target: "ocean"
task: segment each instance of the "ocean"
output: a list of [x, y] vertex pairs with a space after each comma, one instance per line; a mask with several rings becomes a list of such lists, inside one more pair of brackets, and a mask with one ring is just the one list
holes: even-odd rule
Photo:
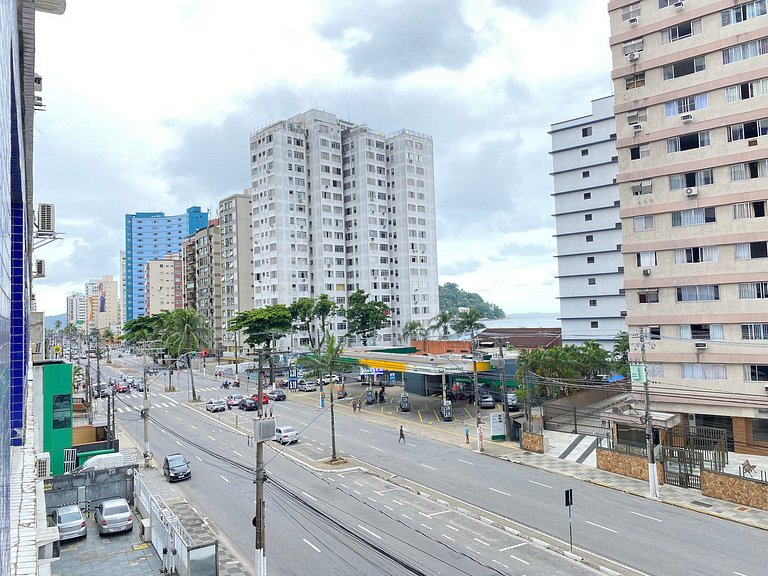
[[558, 318], [559, 313], [524, 313], [508, 315], [505, 319], [493, 320], [483, 320], [482, 322], [488, 328], [560, 328], [561, 324]]

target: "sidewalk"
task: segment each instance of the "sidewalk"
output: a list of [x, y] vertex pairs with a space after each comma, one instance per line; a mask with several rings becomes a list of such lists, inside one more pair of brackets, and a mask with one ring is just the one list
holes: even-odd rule
[[[398, 402], [402, 388], [398, 386], [385, 388], [385, 404], [364, 405], [366, 386], [359, 382], [346, 382], [347, 398], [335, 402], [336, 409], [347, 410], [351, 416], [397, 429], [402, 424], [409, 433], [469, 450], [477, 450], [473, 412], [466, 411], [466, 401], [454, 402], [454, 421], [444, 423], [438, 416], [441, 399], [437, 397], [425, 397], [410, 395], [411, 412], [405, 413], [399, 411]], [[595, 468], [593, 453], [590, 466], [588, 457], [582, 464], [559, 456], [563, 442], [562, 437], [555, 440], [556, 447], [551, 454], [538, 454], [522, 450], [517, 443], [484, 441], [484, 451], [486, 455], [614, 489], [641, 497], [648, 497], [648, 482], [623, 476]], [[660, 489], [660, 500], [667, 504], [738, 522], [768, 531], [768, 511], [756, 509], [730, 502], [702, 496], [700, 490], [682, 488], [664, 484]], [[289, 400], [313, 406], [318, 405], [318, 393], [289, 392]], [[353, 414], [350, 403], [352, 399], [361, 399], [363, 403], [362, 411]], [[736, 470], [745, 455], [728, 455], [735, 459], [728, 471]], [[472, 431], [470, 444], [466, 444], [464, 434], [465, 421]], [[490, 411], [486, 410], [484, 416], [485, 437], [490, 438], [488, 415]], [[576, 440], [577, 435], [567, 435]]]

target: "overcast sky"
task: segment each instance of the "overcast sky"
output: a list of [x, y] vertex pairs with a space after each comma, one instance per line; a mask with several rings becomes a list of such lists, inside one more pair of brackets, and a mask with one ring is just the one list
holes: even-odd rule
[[249, 132], [269, 123], [316, 107], [387, 133], [404, 127], [434, 136], [440, 284], [451, 281], [510, 312], [558, 312], [550, 146], [550, 124], [591, 113], [590, 100], [611, 94], [607, 0], [276, 0], [131, 0], [69, 0], [63, 17], [37, 13], [36, 72], [42, 75], [45, 110], [35, 117], [35, 201], [56, 204], [57, 228], [65, 238], [35, 252], [35, 258], [45, 258], [47, 278], [35, 282], [38, 307], [49, 315], [65, 312], [67, 294], [83, 290], [85, 281], [108, 273], [119, 279], [119, 253], [124, 245], [124, 214], [145, 211], [179, 214], [193, 204], [214, 212], [219, 199], [249, 186]]

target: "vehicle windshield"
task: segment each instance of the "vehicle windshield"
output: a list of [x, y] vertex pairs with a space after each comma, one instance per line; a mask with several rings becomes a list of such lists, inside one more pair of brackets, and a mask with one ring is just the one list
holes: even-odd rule
[[287, 426], [282, 428], [282, 433], [287, 434], [289, 434], [295, 432], [295, 430], [293, 427]]
[[110, 516], [122, 514], [130, 514], [130, 510], [128, 506], [124, 504], [114, 504], [116, 505], [105, 506], [103, 509], [103, 516]]
[[175, 455], [177, 456], [168, 457], [169, 466], [173, 468], [177, 467], [186, 466], [186, 459], [180, 455]]
[[79, 521], [82, 519], [81, 513], [74, 511], [70, 512], [66, 512], [59, 515], [59, 522], [60, 524]]

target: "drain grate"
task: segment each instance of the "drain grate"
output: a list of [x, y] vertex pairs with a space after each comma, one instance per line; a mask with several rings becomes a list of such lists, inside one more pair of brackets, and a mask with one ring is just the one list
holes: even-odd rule
[[693, 501], [690, 503], [703, 507], [712, 507], [712, 505], [704, 502], [698, 501]]

